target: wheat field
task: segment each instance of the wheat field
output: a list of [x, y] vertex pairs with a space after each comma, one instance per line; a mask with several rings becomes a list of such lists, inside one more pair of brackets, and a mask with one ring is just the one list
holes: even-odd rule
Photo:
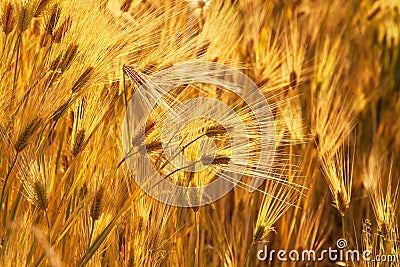
[[[275, 0], [1, 0], [0, 9], [0, 266], [400, 266], [399, 198], [400, 158], [400, 2], [396, 0]], [[268, 104], [251, 106], [238, 94], [218, 85], [202, 82], [184, 82], [169, 91], [163, 91], [168, 85], [168, 77], [156, 74], [192, 62], [186, 73], [196, 73], [203, 62], [224, 65], [239, 71], [252, 80]], [[229, 168], [244, 175], [225, 196], [202, 205], [196, 205], [206, 196], [202, 190], [181, 197], [189, 204], [183, 207], [160, 202], [142, 189], [136, 180], [148, 178], [134, 158], [146, 157], [162, 180], [191, 190], [210, 184]], [[245, 130], [241, 131], [209, 118], [194, 117], [178, 129], [167, 125], [172, 112], [192, 99], [211, 99], [229, 108]], [[142, 118], [132, 108], [134, 128], [127, 139], [123, 137], [122, 126], [132, 99], [139, 96], [155, 96], [155, 91], [143, 85], [159, 76], [158, 87], [163, 94], [155, 103], [148, 117]], [[278, 257], [278, 251], [297, 252], [315, 251], [317, 255], [330, 249], [341, 250], [344, 254], [354, 250], [370, 252], [370, 258], [334, 258], [283, 260]], [[170, 134], [181, 154], [194, 164], [177, 168], [166, 155], [165, 134]], [[214, 110], [202, 102], [193, 102], [197, 108], [185, 110], [190, 114], [213, 114]], [[246, 145], [232, 142], [232, 134], [239, 136], [246, 131]], [[214, 148], [214, 157], [201, 152], [207, 146]], [[251, 177], [258, 177], [262, 183], [255, 187]], [[276, 253], [266, 258], [266, 248]], [[247, 166], [240, 164], [243, 158], [247, 158]], [[261, 127], [272, 130], [265, 134]], [[195, 172], [189, 169], [204, 167]]]

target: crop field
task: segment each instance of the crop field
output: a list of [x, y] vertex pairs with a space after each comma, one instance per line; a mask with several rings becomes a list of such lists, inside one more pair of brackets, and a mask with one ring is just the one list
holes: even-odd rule
[[400, 187], [400, 0], [87, 0], [0, 0], [0, 266], [350, 266], [400, 266], [399, 197]]

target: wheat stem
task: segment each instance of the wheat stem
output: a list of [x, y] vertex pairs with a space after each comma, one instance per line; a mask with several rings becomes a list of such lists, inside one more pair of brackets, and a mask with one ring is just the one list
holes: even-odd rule
[[88, 248], [90, 248], [91, 242], [93, 235], [94, 231], [95, 221], [93, 218], [91, 221], [91, 227], [88, 243]]
[[[344, 240], [346, 240], [345, 231], [345, 219], [344, 215], [341, 216], [342, 224], [342, 235]], [[346, 253], [347, 249], [345, 246], [344, 250], [345, 258], [344, 257], [345, 266], [347, 267], [348, 265], [347, 266]]]
[[[183, 152], [187, 147], [206, 135], [207, 134], [203, 134], [199, 136], [194, 139], [187, 144], [183, 146], [183, 148], [176, 153], [170, 160], [171, 161], [175, 159], [180, 153], [184, 153]], [[167, 162], [160, 168], [162, 169], [169, 163]], [[199, 162], [202, 160], [197, 161]], [[191, 166], [186, 166], [189, 167]]]
[[49, 219], [47, 210], [46, 209], [44, 210], [46, 221], [47, 221], [48, 231], [48, 241], [51, 246], [51, 228], [50, 221]]
[[15, 63], [14, 73], [12, 89], [12, 93], [10, 103], [10, 110], [12, 110], [14, 98], [15, 98], [15, 90], [17, 81], [18, 67], [19, 57], [20, 51], [20, 47], [21, 39], [22, 37], [20, 32], [17, 38], [17, 40], [16, 47], [17, 51]]
[[16, 152], [16, 153], [13, 160], [9, 170], [7, 173], [6, 177], [4, 181], [1, 195], [0, 204], [0, 208], [1, 208], [3, 203], [5, 192], [5, 191], [7, 184], [9, 178], [14, 166], [15, 166], [17, 160], [18, 154], [18, 152]]
[[6, 35], [4, 41], [3, 47], [2, 51], [1, 60], [3, 59], [4, 53], [7, 43], [8, 39], [8, 35]]
[[200, 215], [199, 211], [195, 211], [197, 212], [194, 212], [194, 216], [196, 228], [196, 248], [195, 252], [196, 258], [195, 266], [199, 267], [200, 265]]
[[249, 247], [247, 251], [245, 259], [245, 263], [244, 266], [248, 267], [249, 265], [250, 253], [252, 249], [255, 244], [255, 243], [253, 240]]

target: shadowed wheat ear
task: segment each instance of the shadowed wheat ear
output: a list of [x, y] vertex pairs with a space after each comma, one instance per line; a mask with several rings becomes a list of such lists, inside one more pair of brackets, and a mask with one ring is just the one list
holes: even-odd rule
[[75, 158], [83, 149], [85, 140], [85, 136], [86, 132], [85, 129], [80, 129], [76, 134], [75, 136], [73, 145], [72, 150], [72, 154]]
[[43, 211], [46, 211], [49, 201], [47, 195], [46, 188], [44, 184], [41, 180], [36, 180], [33, 184], [32, 186], [35, 194], [34, 195], [34, 200], [33, 200], [36, 207]]
[[99, 220], [103, 210], [103, 205], [104, 187], [100, 185], [100, 188], [95, 192], [94, 197], [91, 204], [89, 212], [89, 216], [91, 217], [91, 225], [88, 243], [88, 249], [91, 245], [91, 241], [93, 236], [95, 226], [95, 222]]
[[71, 65], [73, 61], [76, 57], [78, 53], [79, 45], [75, 43], [71, 43], [67, 48], [64, 53], [60, 52], [56, 58], [51, 62], [50, 66], [50, 70], [57, 71], [61, 73], [63, 73], [67, 70], [68, 70]]
[[34, 15], [35, 19], [36, 18], [42, 15], [43, 13], [53, 1], [51, 0], [40, 0], [37, 4], [35, 8]]
[[133, 1], [134, 0], [125, 0], [121, 5], [120, 10], [123, 12], [128, 12]]
[[10, 2], [5, 2], [4, 4], [3, 13], [1, 19], [3, 32], [7, 35], [14, 29], [15, 23], [15, 9], [12, 3]]
[[74, 93], [77, 93], [87, 84], [90, 79], [91, 76], [93, 75], [94, 69], [93, 67], [88, 67], [79, 77], [74, 84], [71, 90], [73, 94]]
[[212, 156], [207, 155], [203, 155], [201, 158], [201, 163], [204, 165], [210, 164], [211, 165], [227, 165], [231, 160], [232, 159], [228, 156], [222, 155], [218, 155], [214, 157]]
[[69, 45], [65, 53], [60, 62], [54, 63], [58, 68], [58, 65], [61, 71], [62, 72], [66, 72], [64, 71], [68, 70], [76, 56], [77, 55], [79, 46], [76, 44], [73, 43]]
[[215, 124], [217, 125], [212, 125], [207, 127], [205, 131], [205, 136], [210, 137], [225, 136], [225, 138], [228, 132], [226, 128], [225, 130], [225, 127], [219, 124]]
[[95, 221], [99, 219], [102, 213], [102, 204], [103, 200], [104, 188], [102, 187], [100, 187], [95, 194], [95, 195], [92, 201], [90, 209], [90, 217], [91, 217], [93, 221]]
[[22, 33], [28, 29], [29, 25], [32, 20], [33, 16], [33, 12], [32, 8], [31, 3], [27, 2], [24, 3], [23, 2], [20, 11], [19, 9], [18, 24], [18, 29], [20, 33]]
[[63, 38], [66, 34], [70, 28], [72, 23], [72, 20], [70, 16], [68, 16], [61, 24], [56, 30], [54, 33], [53, 38], [54, 42], [56, 43], [60, 43]]
[[50, 17], [46, 26], [46, 33], [53, 36], [53, 33], [56, 26], [58, 22], [60, 16], [61, 10], [58, 5], [55, 5], [53, 8], [52, 13], [51, 11]]

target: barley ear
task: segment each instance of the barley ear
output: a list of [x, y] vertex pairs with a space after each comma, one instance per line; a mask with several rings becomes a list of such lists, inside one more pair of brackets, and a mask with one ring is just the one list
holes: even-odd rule
[[59, 67], [61, 70], [61, 72], [65, 72], [69, 68], [78, 52], [78, 45], [74, 44], [70, 44], [61, 61], [59, 65]]
[[15, 23], [14, 14], [15, 10], [13, 5], [11, 4], [13, 3], [8, 2], [5, 6], [3, 12], [1, 20], [2, 22], [3, 32], [7, 35], [14, 29]]
[[75, 157], [82, 151], [84, 142], [85, 140], [85, 129], [80, 129], [75, 136], [75, 138], [72, 150], [72, 155]]
[[70, 16], [68, 16], [57, 29], [54, 33], [53, 39], [55, 43], [60, 43], [62, 39], [71, 27], [72, 21]]
[[38, 4], [36, 8], [35, 9], [34, 16], [35, 18], [38, 17], [44, 12], [51, 1], [52, 0], [41, 0]]
[[266, 226], [260, 225], [258, 226], [257, 226], [254, 232], [253, 237], [253, 241], [256, 242], [260, 241], [264, 238], [266, 233], [265, 227]]
[[74, 84], [71, 90], [74, 93], [76, 93], [80, 91], [85, 85], [89, 80], [91, 76], [93, 73], [93, 67], [88, 67], [81, 75]]
[[122, 4], [120, 8], [120, 10], [124, 12], [128, 12], [133, 1], [134, 0], [125, 0]]
[[20, 152], [28, 145], [31, 138], [35, 132], [39, 127], [41, 125], [42, 119], [41, 119], [37, 117], [32, 120], [31, 120], [29, 124], [27, 124], [23, 130], [18, 136], [16, 141], [14, 145], [17, 152]]
[[105, 188], [101, 187], [100, 188], [96, 193], [91, 206], [90, 209], [90, 215], [94, 222], [100, 218], [102, 211], [102, 204], [104, 189]]
[[35, 204], [40, 210], [45, 211], [46, 211], [48, 204], [48, 197], [47, 197], [45, 185], [40, 181], [35, 181], [33, 187], [34, 185], [35, 199]]
[[336, 193], [336, 198], [335, 203], [336, 201], [336, 207], [341, 215], [342, 216], [344, 216], [345, 212], [349, 207], [349, 205], [347, 201], [346, 200], [347, 198], [344, 191], [341, 190]]
[[291, 71], [290, 75], [289, 79], [290, 77], [290, 87], [293, 89], [295, 89], [297, 85], [297, 73], [295, 71]]
[[18, 20], [18, 28], [20, 32], [21, 33], [25, 31], [27, 29], [32, 18], [28, 5], [25, 5], [21, 8]]
[[53, 35], [53, 33], [55, 26], [56, 26], [60, 16], [61, 11], [59, 7], [56, 4], [53, 8], [52, 12], [50, 16], [50, 18], [46, 26], [46, 33], [49, 35]]
[[213, 137], [226, 135], [227, 131], [223, 126], [218, 124], [219, 125], [215, 125], [208, 127], [205, 133], [206, 136], [209, 137]]

